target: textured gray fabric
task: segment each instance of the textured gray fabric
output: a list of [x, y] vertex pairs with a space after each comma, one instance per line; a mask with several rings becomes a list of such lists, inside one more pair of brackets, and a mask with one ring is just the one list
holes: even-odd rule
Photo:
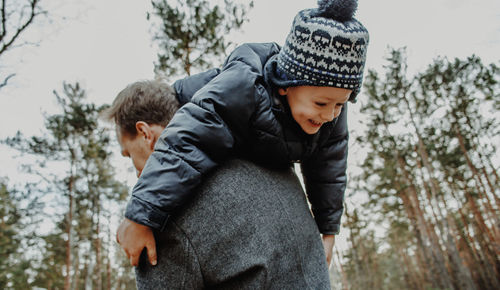
[[291, 170], [279, 171], [272, 171], [242, 160], [233, 160], [227, 162], [206, 178], [196, 194], [196, 198], [169, 219], [165, 232], [156, 232], [158, 255], [158, 266], [151, 267], [143, 254], [140, 264], [136, 269], [137, 289], [321, 289], [330, 289], [330, 285], [326, 262], [319, 232], [308, 208], [304, 194], [297, 178]]

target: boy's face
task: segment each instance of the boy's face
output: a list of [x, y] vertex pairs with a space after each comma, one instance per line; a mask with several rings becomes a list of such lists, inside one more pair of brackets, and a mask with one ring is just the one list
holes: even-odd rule
[[280, 87], [279, 94], [287, 97], [287, 99], [293, 118], [300, 126], [305, 133], [310, 134], [314, 134], [318, 132], [322, 124], [331, 121], [339, 115], [343, 106], [348, 100], [352, 90], [342, 88], [309, 86], [298, 86], [284, 89]]

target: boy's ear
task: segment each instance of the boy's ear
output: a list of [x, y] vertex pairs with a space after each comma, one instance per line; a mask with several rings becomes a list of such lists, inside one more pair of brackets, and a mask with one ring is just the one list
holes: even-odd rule
[[279, 87], [278, 92], [281, 96], [286, 96], [288, 89], [289, 88], [280, 88]]

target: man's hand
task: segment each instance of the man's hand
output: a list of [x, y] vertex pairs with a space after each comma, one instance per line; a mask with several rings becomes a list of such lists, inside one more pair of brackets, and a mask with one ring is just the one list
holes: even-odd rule
[[326, 260], [327, 258], [327, 264], [329, 268], [331, 263], [331, 262], [333, 254], [332, 254], [334, 243], [335, 245], [335, 235], [322, 235], [322, 240], [325, 252]]
[[120, 225], [117, 231], [116, 237], [117, 241], [122, 247], [130, 261], [131, 265], [136, 266], [138, 265], [140, 255], [145, 247], [147, 250], [148, 258], [151, 265], [157, 265], [157, 256], [154, 236], [151, 229], [147, 226], [142, 225], [125, 218]]

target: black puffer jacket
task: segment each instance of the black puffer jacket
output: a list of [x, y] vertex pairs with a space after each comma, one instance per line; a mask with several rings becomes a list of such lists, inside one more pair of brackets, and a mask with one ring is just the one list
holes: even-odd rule
[[216, 69], [178, 81], [174, 85], [182, 106], [164, 131], [156, 144], [154, 153], [150, 156], [134, 189], [124, 216], [138, 223], [162, 230], [169, 216], [184, 203], [190, 199], [195, 187], [199, 184], [204, 175], [229, 158], [236, 156], [247, 158], [258, 163], [274, 167], [285, 167], [300, 161], [307, 192], [319, 230], [325, 234], [335, 234], [339, 231], [346, 180], [346, 165], [348, 136], [345, 105], [339, 117], [323, 125], [318, 133], [311, 135], [304, 133], [292, 117], [285, 98], [279, 96], [272, 83], [276, 55], [280, 48], [274, 43], [260, 44], [246, 44], [239, 47], [229, 56], [221, 70]]

